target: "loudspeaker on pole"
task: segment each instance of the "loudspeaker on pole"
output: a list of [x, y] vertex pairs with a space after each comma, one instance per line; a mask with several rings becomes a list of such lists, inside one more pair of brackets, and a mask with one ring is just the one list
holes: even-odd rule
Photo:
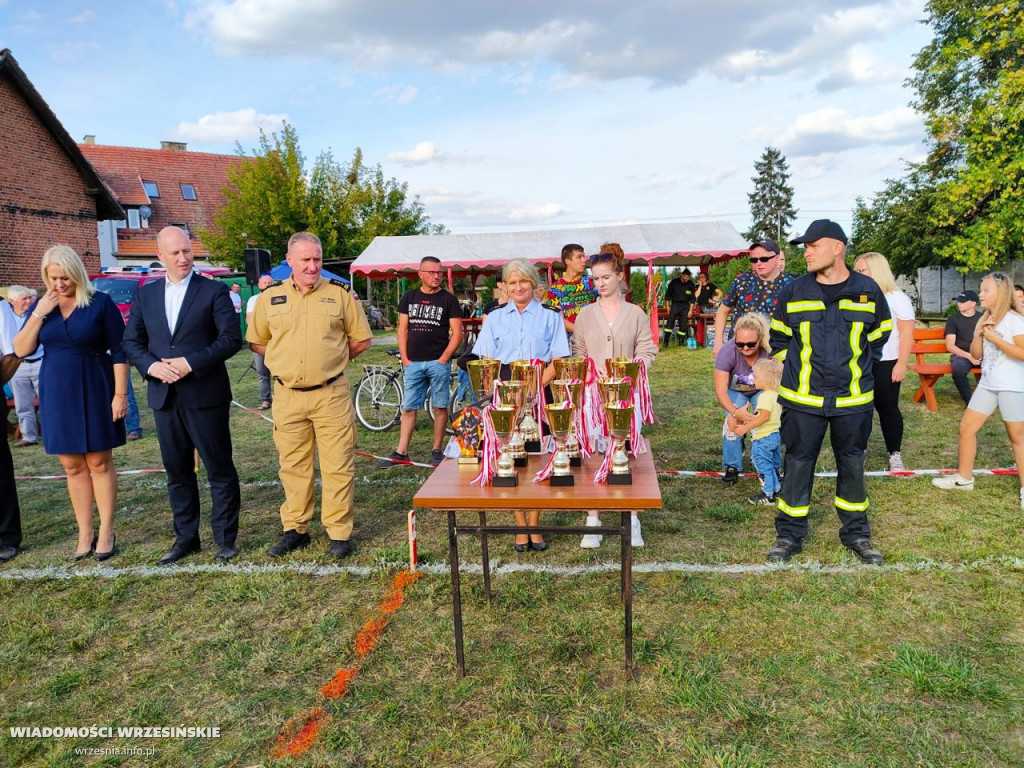
[[261, 248], [248, 248], [244, 250], [244, 258], [246, 281], [250, 286], [257, 284], [261, 275], [270, 272], [271, 268], [271, 254], [269, 250]]

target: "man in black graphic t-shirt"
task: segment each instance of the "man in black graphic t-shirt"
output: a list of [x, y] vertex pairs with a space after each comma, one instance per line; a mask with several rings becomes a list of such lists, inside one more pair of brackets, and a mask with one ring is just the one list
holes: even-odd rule
[[400, 298], [397, 340], [404, 370], [404, 392], [398, 445], [389, 458], [380, 460], [381, 467], [394, 466], [393, 460], [409, 461], [408, 451], [415, 426], [418, 408], [424, 407], [428, 386], [430, 390], [434, 424], [431, 460], [435, 466], [443, 460], [442, 443], [446, 426], [451, 374], [451, 360], [463, 337], [461, 306], [454, 295], [441, 288], [442, 272], [440, 259], [425, 256], [420, 263], [421, 287], [407, 292]]

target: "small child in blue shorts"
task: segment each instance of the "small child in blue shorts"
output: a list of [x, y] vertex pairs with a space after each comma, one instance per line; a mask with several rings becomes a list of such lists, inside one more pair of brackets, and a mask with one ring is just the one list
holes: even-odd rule
[[763, 489], [748, 499], [751, 504], [775, 504], [775, 497], [780, 487], [781, 464], [781, 444], [780, 427], [781, 409], [777, 400], [783, 368], [782, 362], [772, 358], [762, 358], [753, 365], [754, 385], [761, 391], [758, 397], [755, 418], [745, 423], [740, 423], [730, 416], [729, 429], [739, 436], [752, 432], [751, 457]]

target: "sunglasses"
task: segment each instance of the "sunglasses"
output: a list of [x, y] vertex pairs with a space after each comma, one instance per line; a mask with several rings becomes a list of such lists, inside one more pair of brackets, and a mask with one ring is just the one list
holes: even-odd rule
[[752, 349], [756, 348], [761, 345], [759, 341], [743, 342], [735, 341], [734, 343], [737, 348], [744, 349]]
[[615, 259], [615, 255], [611, 253], [605, 252], [592, 256], [589, 261], [589, 264], [592, 265], [606, 261], [611, 261]]
[[750, 257], [749, 262], [753, 264], [758, 263], [762, 263], [770, 261], [775, 258], [776, 258], [777, 254], [774, 254], [770, 256], [760, 257]]

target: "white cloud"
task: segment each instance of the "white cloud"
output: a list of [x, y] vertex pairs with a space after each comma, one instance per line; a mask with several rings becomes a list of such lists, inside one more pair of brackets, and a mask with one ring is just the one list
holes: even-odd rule
[[100, 48], [99, 43], [88, 41], [83, 41], [79, 42], [66, 42], [58, 44], [52, 44], [48, 46], [50, 56], [54, 62], [61, 64], [69, 64], [81, 61], [87, 58]]
[[468, 226], [495, 227], [517, 225], [546, 224], [565, 216], [571, 212], [566, 206], [556, 203], [527, 203], [489, 196], [474, 190], [436, 188], [417, 191], [420, 197], [433, 219], [438, 221], [457, 220]]
[[95, 14], [93, 10], [87, 10], [75, 16], [71, 19], [72, 23], [83, 23], [93, 18]]
[[875, 144], [904, 144], [923, 134], [921, 118], [910, 107], [900, 107], [872, 116], [853, 117], [844, 110], [829, 106], [800, 116], [791, 125], [778, 139], [776, 143], [787, 156], [809, 156], [839, 152], [857, 147]]
[[855, 45], [847, 51], [842, 62], [828, 75], [816, 84], [816, 88], [819, 92], [826, 93], [844, 88], [884, 83], [900, 83], [910, 74], [908, 69], [889, 65], [870, 51], [865, 46]]
[[681, 83], [708, 69], [728, 78], [748, 79], [792, 71], [828, 73], [851, 46], [885, 38], [923, 14], [923, 0], [805, 0], [791, 7], [751, 0], [668, 2], [647, 0], [615, 4], [576, 0], [548, 3], [481, 4], [478, 0], [444, 0], [438, 3], [408, 3], [397, 14], [391, 4], [365, 0], [197, 0], [196, 9], [187, 16], [187, 27], [205, 32], [221, 54], [247, 56], [257, 49], [265, 56], [301, 54], [337, 58], [368, 70], [396, 66], [452, 72], [463, 66], [485, 67], [496, 62], [551, 65], [564, 75], [613, 80], [640, 77], [659, 83]]
[[694, 187], [700, 190], [707, 191], [717, 188], [725, 181], [735, 175], [740, 169], [736, 166], [728, 166], [716, 169], [710, 173], [699, 178], [693, 183]]
[[268, 133], [279, 130], [284, 122], [289, 122], [288, 114], [262, 114], [251, 108], [234, 111], [212, 114], [201, 117], [194, 123], [180, 123], [175, 132], [176, 137], [182, 140], [204, 143], [234, 142], [257, 137], [261, 129]]
[[383, 101], [389, 103], [396, 103], [400, 105], [405, 105], [413, 101], [418, 94], [418, 88], [412, 85], [391, 85], [380, 88], [377, 92], [378, 97]]
[[418, 143], [412, 150], [392, 152], [387, 155], [388, 162], [407, 167], [424, 165], [432, 163], [440, 165], [445, 164], [459, 164], [472, 161], [477, 159], [466, 152], [451, 152], [443, 151], [430, 141], [424, 141]]

